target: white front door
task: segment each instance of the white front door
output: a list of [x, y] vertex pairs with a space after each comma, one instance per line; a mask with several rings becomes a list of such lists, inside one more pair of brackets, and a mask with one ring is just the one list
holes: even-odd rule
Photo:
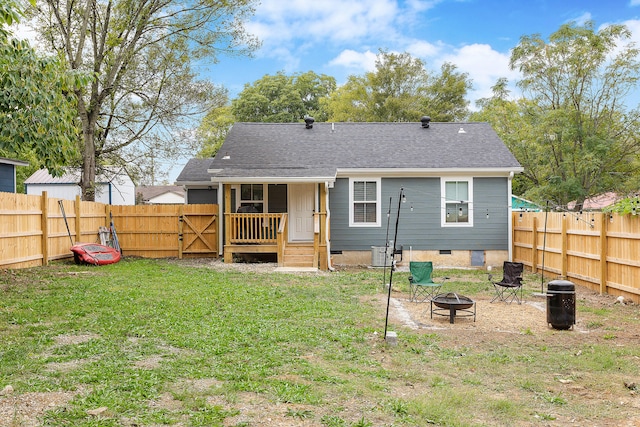
[[290, 241], [312, 241], [314, 233], [314, 223], [313, 218], [315, 210], [315, 184], [289, 184], [289, 235]]

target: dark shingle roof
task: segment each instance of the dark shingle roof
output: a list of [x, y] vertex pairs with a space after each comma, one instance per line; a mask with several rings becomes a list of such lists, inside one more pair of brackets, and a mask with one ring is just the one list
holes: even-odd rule
[[490, 170], [505, 170], [521, 171], [520, 165], [488, 123], [433, 123], [426, 129], [419, 123], [315, 123], [312, 129], [306, 129], [304, 124], [235, 123], [216, 157], [210, 162], [211, 176], [221, 179], [239, 177], [264, 178], [294, 178], [303, 177], [334, 178], [341, 169], [435, 170], [440, 169], [467, 171]]
[[205, 182], [211, 182], [211, 176], [207, 171], [213, 159], [209, 158], [204, 159], [198, 158], [192, 158], [186, 164], [176, 179], [176, 184], [180, 185], [183, 184]]

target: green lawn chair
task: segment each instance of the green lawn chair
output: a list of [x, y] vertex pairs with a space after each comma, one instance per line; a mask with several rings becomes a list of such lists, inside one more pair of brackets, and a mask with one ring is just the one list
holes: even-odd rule
[[[442, 286], [442, 283], [435, 283], [432, 279], [433, 265], [431, 261], [411, 261], [409, 264], [410, 274], [409, 278], [410, 292], [410, 302], [423, 302], [431, 300], [434, 296], [438, 294]], [[447, 277], [442, 280], [448, 279]]]

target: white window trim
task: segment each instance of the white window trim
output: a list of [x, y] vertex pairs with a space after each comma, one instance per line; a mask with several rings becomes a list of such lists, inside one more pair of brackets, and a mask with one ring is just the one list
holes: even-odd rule
[[[353, 178], [349, 177], [349, 227], [381, 227], [381, 177], [361, 177]], [[364, 181], [376, 182], [376, 222], [362, 223], [358, 223], [354, 222], [354, 201], [353, 197], [354, 191], [354, 182], [359, 182]]]
[[[464, 177], [449, 176], [440, 178], [441, 186], [441, 227], [473, 227], [473, 207], [474, 203], [473, 198], [473, 177]], [[468, 213], [469, 221], [465, 223], [450, 222], [446, 222], [446, 183], [452, 181], [460, 182], [465, 181], [468, 185], [468, 189], [469, 199], [467, 200], [468, 204]]]

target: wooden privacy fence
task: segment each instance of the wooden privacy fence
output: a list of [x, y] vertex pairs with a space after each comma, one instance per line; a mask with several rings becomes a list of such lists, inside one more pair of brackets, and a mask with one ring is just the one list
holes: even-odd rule
[[[112, 217], [124, 255], [154, 258], [167, 257], [217, 257], [219, 252], [218, 219], [218, 205], [166, 205], [112, 206], [99, 203], [63, 200], [64, 217], [58, 199], [48, 198], [46, 193], [38, 196], [0, 192], [0, 267], [19, 268], [47, 265], [49, 261], [71, 257], [70, 246], [76, 242], [99, 242], [99, 227], [109, 226]], [[522, 262], [534, 272], [541, 272], [549, 278], [562, 277], [599, 292], [623, 296], [640, 303], [640, 216], [597, 213], [513, 212], [513, 261]], [[275, 228], [277, 224], [270, 224], [269, 229]], [[263, 226], [255, 228], [263, 233]]]
[[46, 192], [39, 196], [0, 192], [0, 267], [19, 268], [47, 265], [49, 261], [71, 257], [70, 246], [76, 242], [99, 242], [99, 227], [109, 226], [112, 217], [124, 256], [138, 256], [152, 258], [193, 256], [218, 257], [218, 235], [217, 231], [218, 205], [160, 205], [114, 206], [91, 202], [63, 200], [60, 208], [60, 199], [48, 198]]
[[623, 215], [594, 212], [576, 213], [548, 212], [513, 212], [513, 261], [522, 262], [534, 272], [539, 272], [550, 278], [561, 277], [601, 293], [623, 296], [640, 303], [640, 217], [632, 215]]

